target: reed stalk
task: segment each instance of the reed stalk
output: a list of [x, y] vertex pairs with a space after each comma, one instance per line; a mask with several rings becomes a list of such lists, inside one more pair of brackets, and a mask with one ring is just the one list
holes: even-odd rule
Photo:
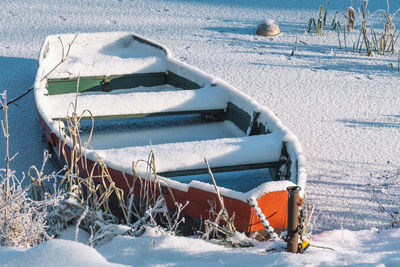
[[4, 124], [2, 120], [2, 124], [3, 134], [5, 138], [5, 153], [6, 173], [5, 198], [5, 202], [8, 202], [10, 191], [10, 186], [9, 182], [10, 178], [10, 167], [9, 146], [9, 137], [8, 116], [8, 109], [7, 98], [7, 94], [5, 91], [3, 95], [3, 100], [1, 104], [4, 110]]
[[[5, 202], [7, 206], [9, 201], [10, 195], [10, 186], [9, 182], [10, 178], [10, 173], [9, 166], [10, 162], [9, 153], [9, 143], [8, 122], [8, 111], [7, 98], [7, 94], [5, 91], [3, 94], [3, 100], [5, 101], [1, 101], [1, 106], [3, 107], [4, 111], [4, 124], [1, 120], [2, 126], [3, 134], [6, 140], [5, 145], [6, 146], [5, 151], [6, 173], [6, 182], [4, 186], [6, 188], [2, 189], [5, 191], [4, 199], [4, 203]], [[9, 219], [9, 214], [8, 209], [7, 207], [4, 211], [4, 223], [6, 223]], [[7, 244], [10, 241], [9, 236], [7, 236]]]
[[317, 26], [317, 32], [318, 36], [323, 36], [324, 25], [322, 17], [323, 10], [323, 6], [321, 5], [320, 5], [318, 21]]
[[340, 27], [338, 27], [337, 30], [338, 41], [339, 45], [339, 49], [343, 49], [342, 48], [340, 37]]
[[205, 157], [204, 160], [207, 166], [208, 170], [209, 173], [212, 179], [214, 187], [215, 190], [221, 207], [221, 211], [223, 212], [224, 218], [226, 221], [229, 229], [232, 233], [236, 231], [236, 230], [232, 222], [224, 205], [224, 203], [217, 186], [212, 172], [209, 164], [207, 159]]
[[326, 24], [326, 19], [329, 6], [330, 2], [330, 0], [327, 0], [325, 11], [323, 19], [323, 23], [322, 28], [323, 30]]
[[350, 6], [347, 10], [347, 14], [344, 15], [347, 21], [346, 26], [348, 31], [350, 32], [354, 30], [356, 18], [356, 12], [352, 6]]
[[372, 55], [372, 52], [369, 40], [368, 41], [367, 30], [367, 18], [366, 11], [368, 4], [368, 0], [364, 0], [362, 4], [361, 3], [362, 17], [362, 33], [364, 44], [366, 48], [367, 57]]
[[62, 64], [68, 59], [71, 48], [75, 41], [78, 35], [79, 34], [76, 34], [71, 42], [68, 44], [68, 48], [66, 54], [64, 54], [65, 48], [64, 49], [64, 44], [61, 38], [60, 37], [58, 38], [61, 44], [61, 47], [62, 53], [60, 61], [46, 74], [44, 75], [40, 81], [41, 82], [46, 79], [47, 79], [50, 74], [54, 71]]

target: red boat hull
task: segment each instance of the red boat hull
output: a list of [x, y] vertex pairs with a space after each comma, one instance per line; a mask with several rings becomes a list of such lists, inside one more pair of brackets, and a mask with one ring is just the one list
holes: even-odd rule
[[[189, 203], [181, 213], [202, 220], [210, 219], [211, 210], [210, 201], [215, 203], [217, 211], [221, 210], [216, 193], [205, 191], [198, 188], [189, 187], [187, 192], [171, 187], [167, 188], [162, 186], [163, 195], [166, 200], [168, 209], [173, 210], [177, 209], [175, 202], [184, 204], [188, 201]], [[257, 199], [258, 206], [261, 210], [273, 228], [278, 231], [286, 230], [287, 224], [287, 206], [288, 194], [286, 190], [281, 190], [267, 193]], [[245, 201], [226, 196], [222, 193], [224, 204], [228, 212], [229, 216], [234, 216], [234, 224], [237, 230], [248, 233], [259, 232], [265, 230], [263, 225], [253, 208]], [[108, 168], [111, 177], [117, 187], [123, 190], [125, 194], [128, 194], [131, 186], [133, 186], [134, 177], [131, 175], [124, 174], [130, 184], [128, 185], [121, 171], [110, 168]], [[51, 132], [50, 128], [39, 114], [40, 125], [49, 144], [55, 151], [59, 150], [62, 143], [57, 135]], [[84, 176], [91, 171], [95, 164], [92, 160], [86, 159], [87, 171], [80, 167], [80, 175]], [[137, 178], [134, 187], [134, 196], [140, 196], [141, 188], [140, 183]], [[70, 162], [71, 148], [65, 145], [64, 150], [67, 157], [67, 162]], [[93, 173], [95, 176], [101, 173], [95, 168]], [[153, 182], [149, 182], [150, 186], [154, 186]], [[65, 159], [59, 158], [63, 162]]]

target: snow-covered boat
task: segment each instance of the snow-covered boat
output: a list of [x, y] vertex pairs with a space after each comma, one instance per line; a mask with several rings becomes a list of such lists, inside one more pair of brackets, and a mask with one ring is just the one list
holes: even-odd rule
[[[133, 34], [125, 33], [89, 33], [80, 35], [68, 34], [49, 36], [45, 41], [40, 54], [38, 71], [35, 83], [35, 98], [41, 127], [50, 147], [58, 154], [60, 144], [66, 142], [70, 150], [73, 145], [69, 137], [62, 134], [65, 120], [71, 113], [71, 103], [77, 103], [75, 108], [78, 115], [89, 109], [94, 119], [94, 129], [89, 148], [85, 152], [90, 167], [101, 157], [108, 167], [115, 184], [127, 193], [132, 185], [124, 179], [124, 174], [131, 184], [133, 180], [132, 163], [147, 158], [150, 151], [154, 150], [156, 167], [162, 187], [169, 209], [176, 209], [174, 202], [184, 203], [190, 201], [183, 213], [194, 218], [208, 219], [214, 202], [219, 209], [216, 193], [203, 158], [208, 159], [229, 215], [235, 214], [234, 222], [237, 229], [249, 233], [263, 230], [266, 220], [276, 229], [285, 229], [287, 214], [287, 187], [297, 185], [301, 187], [300, 197], [304, 194], [306, 176], [304, 159], [298, 140], [271, 111], [240, 91], [223, 81], [205, 73], [172, 57], [168, 49], [154, 42]], [[88, 140], [90, 123], [81, 122], [81, 140]], [[141, 184], [136, 184], [135, 191], [139, 190]], [[83, 119], [90, 119], [87, 112]]]

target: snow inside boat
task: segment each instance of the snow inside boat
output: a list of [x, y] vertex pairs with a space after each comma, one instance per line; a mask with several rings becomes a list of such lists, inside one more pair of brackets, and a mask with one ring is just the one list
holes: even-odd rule
[[[203, 158], [208, 159], [229, 215], [235, 214], [234, 222], [237, 229], [248, 233], [265, 230], [260, 217], [264, 217], [276, 229], [286, 229], [287, 207], [287, 187], [297, 185], [301, 187], [300, 197], [304, 194], [306, 178], [305, 165], [301, 148], [297, 139], [270, 110], [260, 105], [254, 100], [225, 82], [173, 58], [167, 48], [131, 33], [106, 33], [68, 34], [49, 36], [45, 41], [40, 54], [38, 71], [35, 83], [35, 98], [41, 127], [48, 142], [55, 152], [59, 151], [60, 141], [65, 141], [70, 149], [73, 145], [69, 137], [62, 134], [65, 119], [72, 114], [71, 105], [77, 98], [76, 114], [80, 114], [85, 110], [89, 110], [94, 118], [94, 130], [86, 156], [90, 167], [101, 157], [108, 167], [115, 184], [127, 193], [132, 185], [127, 183], [124, 174], [132, 184], [134, 173], [131, 166], [135, 161], [147, 159], [150, 151], [154, 151], [158, 175], [162, 185], [168, 208], [175, 209], [174, 202], [189, 203], [182, 213], [197, 219], [208, 219], [212, 201], [218, 204], [217, 197]], [[81, 121], [81, 140], [88, 141], [92, 118], [85, 112], [87, 121]], [[67, 44], [74, 40], [67, 57]], [[141, 184], [135, 184], [135, 191], [139, 190]], [[58, 64], [64, 56], [65, 62]]]

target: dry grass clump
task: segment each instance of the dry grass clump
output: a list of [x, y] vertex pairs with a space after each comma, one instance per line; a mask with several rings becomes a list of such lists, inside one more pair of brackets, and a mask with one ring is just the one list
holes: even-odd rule
[[[32, 185], [25, 187], [23, 186], [24, 178], [18, 179], [15, 174], [10, 168], [10, 164], [14, 157], [9, 158], [9, 150], [8, 111], [6, 91], [2, 95], [1, 105], [4, 111], [5, 119], [2, 123], [3, 132], [6, 142], [5, 141], [6, 150], [5, 169], [0, 169], [0, 246], [15, 246], [30, 247], [51, 238], [47, 232], [48, 228], [47, 219], [49, 207], [57, 204], [61, 200], [57, 195], [53, 196], [36, 191], [35, 186], [44, 184], [44, 182], [58, 175], [54, 173], [47, 176], [43, 175], [44, 166], [49, 156], [45, 151], [44, 155], [44, 159], [42, 167], [40, 171], [33, 167], [29, 170], [28, 174], [32, 180]], [[35, 178], [31, 175], [31, 171], [37, 174]], [[31, 197], [38, 193], [41, 197]]]
[[223, 244], [228, 245], [234, 247], [250, 247], [254, 246], [253, 243], [254, 240], [248, 238], [243, 234], [237, 231], [234, 225], [234, 216], [230, 217], [225, 207], [223, 199], [220, 194], [217, 186], [212, 172], [207, 159], [204, 158], [206, 164], [210, 175], [212, 179], [217, 198], [219, 202], [220, 208], [219, 212], [216, 211], [216, 203], [210, 203], [211, 207], [210, 212], [212, 216], [216, 218], [213, 220], [209, 219], [204, 222], [205, 228], [205, 232], [202, 236], [203, 239], [208, 240], [211, 238], [221, 240]]
[[[20, 180], [12, 173], [7, 176], [3, 172], [0, 176], [1, 181], [0, 186], [0, 246], [15, 246], [30, 247], [52, 238], [47, 232], [49, 228], [47, 221], [49, 208], [59, 202], [61, 199], [55, 196], [50, 196], [46, 194], [42, 200], [35, 200], [31, 198], [31, 190], [34, 184], [27, 187], [22, 186], [24, 179]], [[50, 176], [42, 177], [38, 181], [42, 182], [50, 178]], [[7, 189], [7, 183], [9, 183], [9, 187]]]
[[[389, 0], [387, 0], [387, 8], [383, 10], [379, 10], [371, 14], [367, 11], [368, 4], [368, 0], [362, 0], [358, 11], [360, 19], [360, 30], [357, 42], [353, 43], [353, 52], [361, 53], [364, 48], [367, 56], [372, 56], [376, 53], [383, 55], [388, 52], [394, 53], [400, 34], [398, 28], [400, 24], [400, 20], [395, 20], [399, 9], [392, 13], [390, 10]], [[311, 32], [315, 33], [319, 36], [323, 36], [325, 27], [327, 12], [329, 5], [329, 0], [328, 0], [324, 11], [323, 6], [320, 6], [319, 12], [319, 16], [317, 20], [313, 18], [309, 19], [307, 28], [307, 32]], [[344, 49], [346, 49], [346, 30], [351, 33], [355, 29], [357, 13], [351, 5], [343, 15], [346, 21], [345, 22], [346, 27], [343, 28], [344, 45]], [[336, 12], [332, 20], [331, 29], [337, 31], [339, 43], [339, 49], [342, 49], [342, 45], [340, 39], [340, 29], [342, 28], [338, 18], [338, 12]], [[376, 18], [381, 26], [381, 29], [375, 29], [372, 23]]]
[[361, 5], [362, 25], [361, 29], [361, 33], [363, 38], [363, 42], [367, 52], [367, 56], [373, 55], [373, 51], [383, 55], [387, 52], [395, 53], [395, 45], [397, 44], [397, 40], [399, 36], [397, 32], [400, 21], [396, 24], [395, 19], [396, 15], [399, 10], [393, 13], [390, 12], [389, 1], [387, 0], [387, 10], [379, 10], [371, 16], [377, 15], [379, 22], [383, 29], [379, 32], [377, 34], [372, 26], [370, 29], [372, 38], [368, 36], [367, 21], [367, 16], [366, 11], [368, 3], [368, 0], [364, 0]]
[[[114, 236], [123, 234], [136, 235], [142, 234], [148, 226], [156, 226], [161, 220], [156, 217], [164, 218], [166, 230], [176, 231], [180, 223], [185, 221], [180, 217], [182, 209], [187, 205], [176, 203], [176, 213], [171, 215], [166, 207], [166, 202], [162, 195], [160, 182], [157, 177], [154, 152], [151, 152], [148, 161], [139, 161], [146, 164], [148, 168], [147, 177], [142, 178], [137, 170], [140, 162], [134, 164], [134, 177], [132, 182], [125, 177], [127, 184], [131, 186], [127, 198], [122, 190], [115, 186], [108, 169], [103, 160], [99, 157], [90, 169], [87, 163], [86, 156], [86, 149], [90, 147], [88, 142], [83, 145], [79, 133], [79, 124], [84, 114], [91, 112], [85, 111], [79, 116], [75, 113], [77, 101], [71, 105], [74, 111], [65, 121], [66, 127], [58, 127], [64, 137], [59, 144], [59, 152], [68, 164], [60, 172], [49, 175], [43, 175], [44, 165], [50, 156], [46, 150], [44, 154], [44, 163], [40, 170], [33, 166], [28, 172], [32, 184], [23, 187], [23, 179], [18, 179], [10, 169], [9, 165], [12, 160], [8, 155], [8, 127], [6, 98], [4, 93], [5, 101], [1, 103], [5, 112], [5, 123], [2, 123], [4, 135], [6, 139], [6, 169], [0, 169], [0, 246], [17, 246], [30, 247], [57, 236], [63, 229], [70, 225], [76, 225], [75, 239], [78, 239], [78, 229], [82, 228], [91, 234], [88, 244], [95, 245], [103, 239], [110, 239]], [[116, 201], [122, 216], [116, 217], [110, 204], [112, 196]], [[140, 196], [134, 196], [134, 186], [140, 183]]]
[[[124, 175], [126, 184], [130, 189], [127, 197], [122, 190], [116, 186], [106, 165], [99, 155], [93, 166], [89, 167], [86, 157], [86, 150], [90, 147], [89, 143], [92, 135], [94, 119], [89, 110], [83, 111], [79, 117], [76, 113], [77, 100], [71, 106], [73, 111], [71, 116], [67, 116], [66, 127], [61, 129], [61, 121], [59, 124], [63, 139], [59, 144], [60, 153], [68, 163], [66, 172], [59, 185], [58, 192], [65, 192], [66, 198], [56, 207], [54, 224], [57, 229], [63, 228], [67, 225], [76, 222], [78, 226], [92, 234], [88, 244], [94, 245], [103, 239], [122, 234], [137, 235], [141, 234], [147, 225], [154, 226], [161, 222], [169, 231], [176, 231], [178, 227], [184, 220], [180, 218], [181, 211], [186, 205], [176, 203], [176, 213], [171, 216], [168, 211], [165, 200], [162, 194], [161, 185], [157, 175], [155, 163], [155, 156], [152, 150], [147, 160], [141, 160], [133, 164], [132, 170], [134, 174], [130, 179]], [[83, 144], [79, 134], [79, 126], [81, 119], [88, 113], [92, 119], [92, 128], [87, 142]], [[145, 177], [141, 177], [138, 168], [144, 164], [146, 169]], [[135, 186], [139, 186], [139, 196], [134, 196]], [[111, 197], [116, 200], [117, 206], [111, 206]], [[120, 211], [121, 216], [114, 216], [116, 208]]]
[[399, 10], [393, 13], [390, 12], [389, 2], [387, 2], [387, 9], [378, 11], [377, 13], [379, 21], [382, 26], [382, 31], [381, 35], [378, 40], [378, 49], [382, 56], [386, 52], [390, 52], [394, 53], [396, 43], [399, 36], [397, 32], [400, 21], [396, 24], [394, 20]]

